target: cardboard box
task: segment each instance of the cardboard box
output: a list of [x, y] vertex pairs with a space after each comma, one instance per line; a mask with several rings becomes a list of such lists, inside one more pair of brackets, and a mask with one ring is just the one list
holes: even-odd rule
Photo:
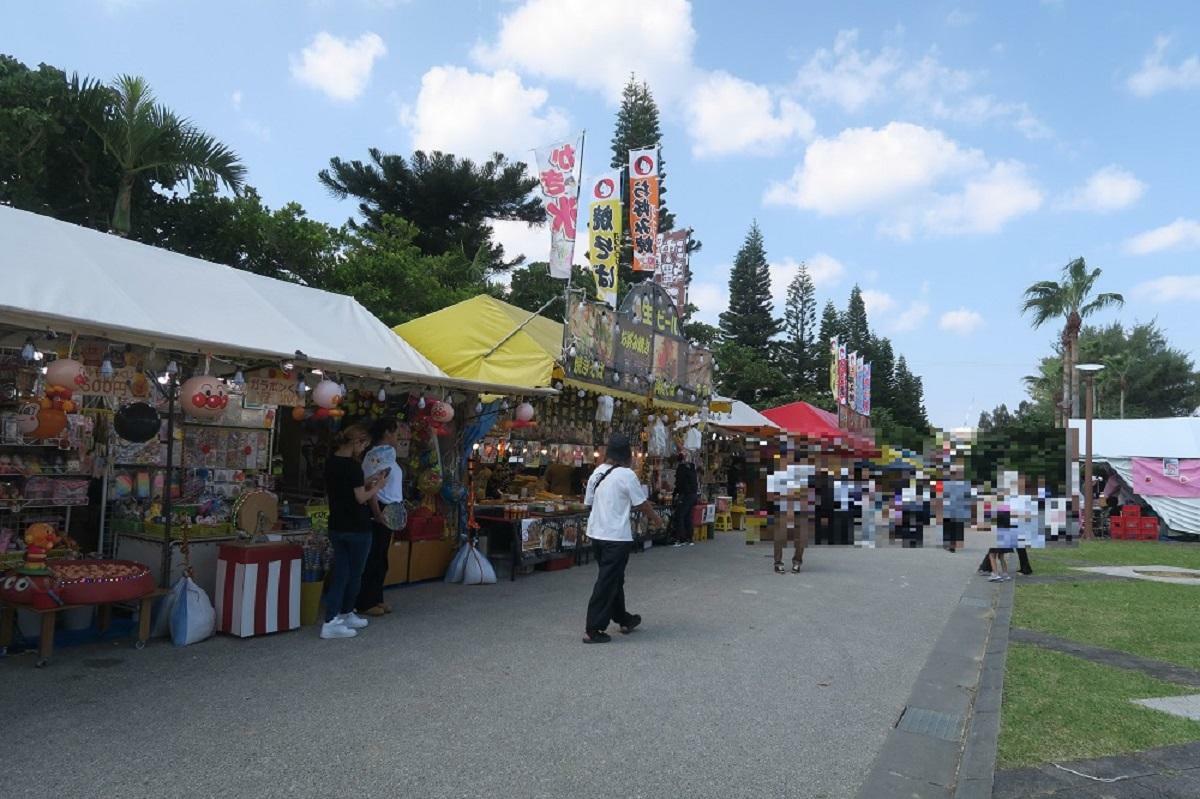
[[400, 541], [394, 540], [388, 550], [388, 569], [385, 579], [385, 586], [391, 586], [405, 583], [409, 581], [409, 567], [411, 544], [407, 541]]
[[415, 582], [443, 577], [451, 559], [451, 550], [449, 540], [432, 540], [411, 542], [411, 555], [409, 563], [408, 582]]

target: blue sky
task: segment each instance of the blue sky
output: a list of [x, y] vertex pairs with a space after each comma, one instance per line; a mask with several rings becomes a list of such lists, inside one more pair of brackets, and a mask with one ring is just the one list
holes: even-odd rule
[[[662, 106], [669, 206], [705, 245], [693, 261], [693, 300], [711, 322], [722, 311], [730, 263], [753, 218], [764, 232], [779, 294], [801, 260], [814, 271], [820, 297], [843, 305], [854, 282], [867, 293], [870, 318], [924, 378], [930, 418], [945, 427], [974, 421], [981, 410], [1025, 396], [1020, 380], [1049, 349], [1058, 329], [1031, 330], [1018, 311], [1022, 289], [1079, 255], [1104, 270], [1102, 289], [1124, 292], [1127, 306], [1097, 321], [1158, 319], [1173, 343], [1195, 355], [1200, 348], [1200, 297], [1197, 129], [1200, 124], [1200, 13], [1193, 2], [1016, 2], [842, 3], [535, 0], [492, 2], [461, 0], [323, 0], [249, 3], [148, 0], [47, 1], [10, 8], [0, 51], [106, 79], [124, 72], [145, 75], [161, 99], [237, 149], [269, 205], [298, 200], [317, 218], [340, 224], [354, 208], [325, 194], [314, 177], [330, 156], [364, 157], [369, 145], [404, 154], [419, 146], [480, 157], [496, 149], [526, 160], [530, 149], [586, 128], [585, 175], [607, 167], [616, 100], [630, 70], [646, 78]], [[500, 232], [511, 250], [544, 259], [549, 235], [508, 225]]]

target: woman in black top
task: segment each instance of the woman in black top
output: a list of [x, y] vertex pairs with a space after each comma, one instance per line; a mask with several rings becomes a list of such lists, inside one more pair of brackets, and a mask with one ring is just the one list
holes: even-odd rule
[[386, 471], [380, 472], [367, 481], [364, 477], [360, 460], [370, 440], [366, 425], [354, 425], [340, 432], [335, 441], [336, 449], [326, 462], [325, 481], [329, 504], [329, 537], [333, 551], [333, 566], [325, 597], [325, 620], [320, 633], [321, 639], [355, 637], [357, 630], [367, 626], [368, 622], [353, 612], [372, 538], [369, 503], [383, 485], [387, 475]]

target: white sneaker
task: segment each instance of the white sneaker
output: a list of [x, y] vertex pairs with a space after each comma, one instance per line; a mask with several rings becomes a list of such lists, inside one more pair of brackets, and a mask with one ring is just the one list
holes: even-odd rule
[[355, 629], [345, 626], [340, 617], [336, 617], [333, 620], [323, 623], [320, 633], [320, 639], [329, 639], [354, 637], [358, 634]]
[[999, 582], [1004, 581], [1004, 577], [998, 574], [994, 574], [988, 577], [988, 582]]
[[369, 621], [353, 612], [341, 615], [342, 623], [347, 627], [355, 630], [365, 628], [369, 625]]
[[679, 548], [685, 545], [681, 542], [677, 542], [672, 545], [674, 549], [675, 548]]

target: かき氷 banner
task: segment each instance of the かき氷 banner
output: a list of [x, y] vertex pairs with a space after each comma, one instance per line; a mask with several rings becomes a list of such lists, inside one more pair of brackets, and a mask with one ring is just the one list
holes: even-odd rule
[[576, 234], [579, 192], [579, 174], [581, 166], [582, 133], [572, 141], [535, 150], [539, 182], [544, 204], [551, 227], [551, 246], [549, 258], [549, 271], [552, 277], [566, 279], [570, 278]]

